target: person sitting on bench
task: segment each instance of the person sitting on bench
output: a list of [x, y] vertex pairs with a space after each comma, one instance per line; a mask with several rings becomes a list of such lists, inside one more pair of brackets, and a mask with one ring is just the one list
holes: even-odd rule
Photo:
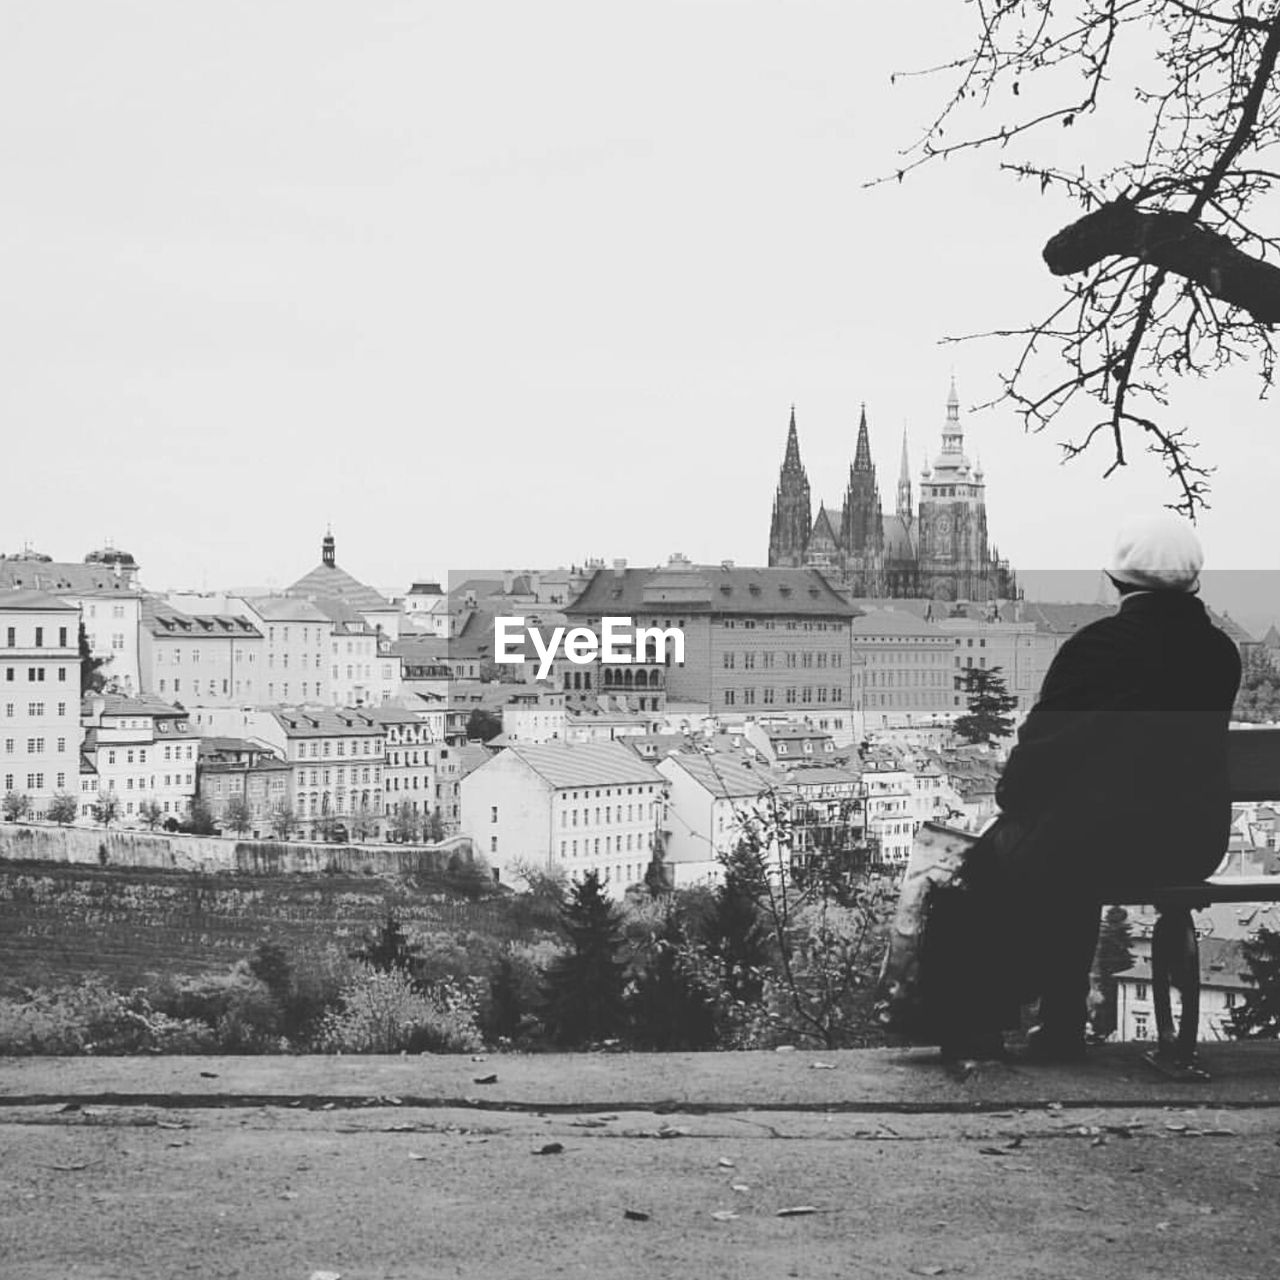
[[1039, 698], [1022, 724], [995, 793], [1000, 814], [969, 852], [961, 878], [966, 890], [942, 917], [933, 953], [932, 1005], [943, 1012], [939, 1033], [945, 1057], [989, 1057], [1003, 1052], [1001, 1030], [1017, 1025], [1018, 1005], [1039, 998], [1038, 1024], [1027, 1038], [1030, 1059], [1061, 1060], [1083, 1056], [1089, 986], [1104, 886], [1121, 882], [1167, 884], [1199, 880], [1215, 871], [1227, 848], [1231, 818], [1227, 768], [1227, 730], [1242, 670], [1236, 646], [1211, 620], [1196, 594], [1204, 554], [1190, 524], [1168, 512], [1132, 519], [1121, 529], [1106, 571], [1122, 595], [1118, 612], [1083, 628], [1066, 640], [1050, 665]]

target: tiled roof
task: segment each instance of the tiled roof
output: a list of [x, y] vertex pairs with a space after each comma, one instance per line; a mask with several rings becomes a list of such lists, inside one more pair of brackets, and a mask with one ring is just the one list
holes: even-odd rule
[[642, 760], [632, 751], [618, 742], [580, 744], [554, 743], [533, 745], [516, 743], [506, 748], [504, 752], [516, 756], [554, 788], [561, 789], [569, 787], [658, 783], [663, 780], [650, 764]]
[[0, 611], [63, 612], [76, 612], [76, 607], [65, 600], [42, 590], [30, 589], [2, 589], [4, 584], [0, 583]]
[[260, 596], [249, 598], [245, 601], [257, 614], [265, 620], [276, 622], [318, 623], [323, 624], [331, 620], [311, 600], [279, 595], [275, 596]]
[[492, 595], [503, 593], [504, 582], [502, 578], [473, 577], [462, 580], [455, 585], [450, 586], [449, 595], [456, 600], [461, 600], [469, 592], [474, 593], [478, 601]]
[[[1248, 969], [1240, 942], [1233, 939], [1206, 937], [1199, 939], [1199, 951], [1201, 982], [1203, 987], [1245, 990], [1255, 986], [1248, 975]], [[1116, 976], [1128, 981], [1151, 982], [1151, 967], [1149, 959], [1139, 958], [1134, 965]]]
[[340, 599], [353, 608], [363, 611], [391, 611], [396, 607], [377, 591], [357, 580], [340, 567], [321, 564], [286, 589], [287, 595], [312, 599], [318, 601], [325, 599]]
[[440, 661], [448, 654], [449, 642], [445, 637], [429, 635], [402, 635], [391, 643], [391, 653], [401, 657], [408, 663], [416, 664]]
[[905, 611], [882, 609], [854, 619], [851, 628], [854, 639], [863, 636], [927, 636], [940, 637], [944, 634], [932, 623]]
[[460, 776], [464, 777], [488, 761], [495, 753], [482, 745], [471, 743], [467, 743], [452, 749], [457, 757], [460, 767]]
[[117, 576], [110, 565], [69, 562], [49, 562], [0, 559], [0, 590], [17, 587], [47, 591], [53, 593], [79, 595], [139, 595], [138, 587], [130, 584], [128, 573]]
[[1250, 644], [1257, 643], [1252, 635], [1227, 613], [1219, 614], [1210, 609], [1208, 612], [1211, 620], [1237, 644]]
[[812, 569], [668, 566], [654, 569], [597, 570], [581, 594], [564, 611], [574, 619], [585, 617], [651, 615], [655, 613], [754, 615], [798, 615], [848, 618], [856, 612], [819, 571]]
[[770, 741], [779, 740], [792, 740], [825, 739], [831, 736], [827, 731], [813, 728], [805, 724], [793, 722], [788, 722], [784, 724], [769, 724], [760, 726]]
[[1094, 622], [1114, 614], [1116, 610], [1114, 605], [1102, 604], [1054, 603], [1023, 601], [1022, 606], [1022, 620], [1034, 623], [1038, 631], [1061, 635], [1069, 635]]
[[681, 751], [665, 756], [665, 763], [682, 769], [697, 781], [708, 793], [721, 798], [738, 798], [755, 797], [785, 784], [785, 777], [766, 766], [749, 763], [746, 758], [725, 753], [705, 753], [697, 751]]
[[370, 718], [383, 725], [417, 724], [421, 722], [420, 718], [415, 712], [404, 707], [390, 703], [384, 703], [378, 706], [368, 708], [367, 712]]
[[799, 769], [786, 775], [788, 784], [793, 786], [824, 785], [857, 783], [861, 776], [858, 770], [827, 765], [822, 765]]
[[261, 633], [255, 625], [238, 615], [216, 614], [189, 614], [171, 607], [155, 597], [143, 597], [141, 615], [142, 625], [148, 628], [154, 636], [164, 638], [183, 636], [195, 638], [216, 638], [229, 636], [247, 638], [261, 637]]
[[213, 735], [201, 737], [198, 746], [200, 756], [229, 752], [258, 753], [269, 753], [273, 750], [264, 744], [243, 738]]
[[353, 635], [374, 634], [374, 628], [368, 624], [359, 609], [348, 600], [338, 597], [317, 596], [310, 599], [311, 603], [333, 626], [336, 635]]
[[123, 716], [147, 716], [186, 719], [188, 715], [186, 711], [151, 695], [130, 696], [113, 693], [90, 694], [83, 696], [81, 701], [82, 713], [89, 714], [97, 701], [101, 700], [103, 704], [102, 715], [114, 717]]
[[645, 733], [625, 736], [621, 741], [624, 745], [646, 759], [660, 759], [669, 752], [682, 749], [688, 741], [682, 733]]
[[381, 727], [368, 709], [338, 708], [315, 705], [271, 707], [267, 709], [290, 738], [367, 736], [381, 733]]

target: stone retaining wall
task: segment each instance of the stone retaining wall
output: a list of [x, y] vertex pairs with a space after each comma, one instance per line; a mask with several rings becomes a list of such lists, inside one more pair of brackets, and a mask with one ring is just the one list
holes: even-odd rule
[[105, 830], [30, 823], [0, 823], [0, 859], [15, 861], [265, 875], [334, 873], [394, 876], [440, 873], [476, 861], [471, 840], [459, 836], [431, 846], [367, 845], [249, 840], [226, 837], [208, 837], [127, 830]]

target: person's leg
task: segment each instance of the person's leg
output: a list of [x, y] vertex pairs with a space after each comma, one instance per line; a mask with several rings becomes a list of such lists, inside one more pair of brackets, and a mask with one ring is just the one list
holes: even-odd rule
[[1083, 1051], [1091, 970], [1096, 950], [1100, 920], [1100, 908], [1095, 898], [1086, 894], [1064, 895], [1052, 902], [1042, 901], [1039, 943], [1039, 981], [1040, 993], [1038, 1026], [1029, 1040], [1029, 1048], [1046, 1056], [1074, 1056]]

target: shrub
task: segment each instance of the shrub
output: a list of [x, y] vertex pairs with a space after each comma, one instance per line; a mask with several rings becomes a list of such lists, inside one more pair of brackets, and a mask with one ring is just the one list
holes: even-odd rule
[[72, 984], [63, 984], [18, 998], [0, 999], [0, 1055], [49, 1055], [165, 1053], [206, 1053], [216, 1047], [211, 1029], [199, 1021], [177, 1018], [154, 1009], [141, 989], [121, 994], [96, 974]]
[[317, 1038], [318, 1049], [334, 1053], [379, 1053], [422, 1052], [451, 1053], [473, 1052], [483, 1046], [476, 1023], [476, 1003], [470, 990], [449, 982], [436, 983], [429, 991], [420, 991], [402, 970], [380, 971], [364, 964], [359, 975], [342, 990], [339, 1008], [330, 1011], [323, 1017]]

